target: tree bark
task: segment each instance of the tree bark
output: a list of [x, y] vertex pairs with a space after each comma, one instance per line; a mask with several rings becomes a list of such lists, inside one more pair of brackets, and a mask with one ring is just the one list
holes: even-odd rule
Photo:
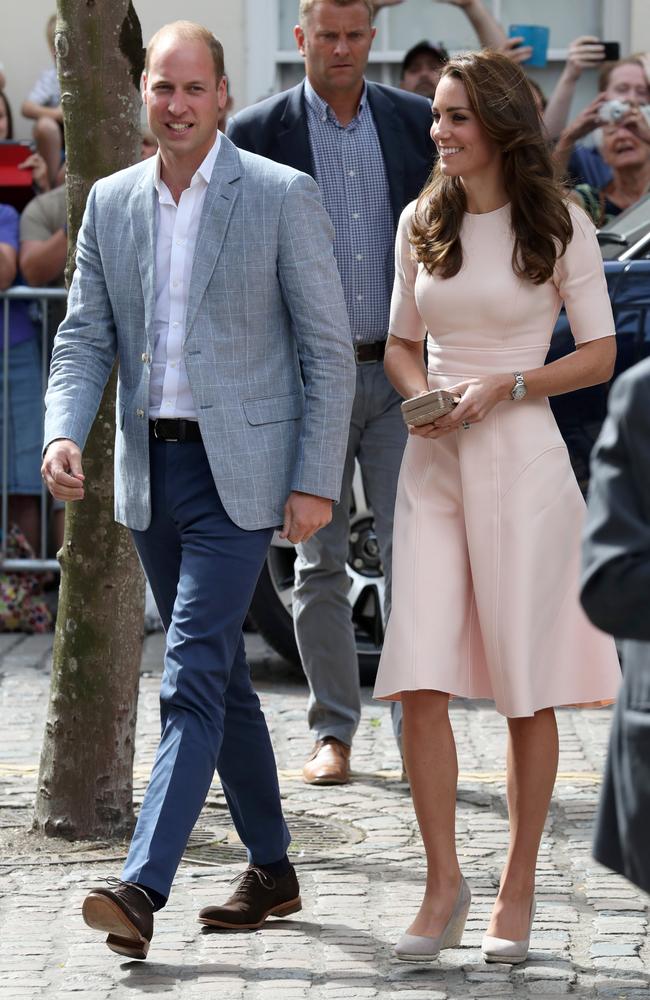
[[[142, 646], [144, 590], [142, 573], [127, 530], [113, 521], [113, 478], [115, 371], [109, 382], [83, 457], [87, 493], [83, 502], [67, 505], [64, 543], [60, 554], [61, 580], [54, 646], [50, 700], [40, 765], [34, 825], [49, 835], [77, 839], [124, 835], [133, 825], [132, 776], [139, 670]], [[140, 140], [140, 80], [144, 55], [140, 25], [131, 0], [59, 0], [55, 43], [65, 125], [66, 143], [69, 247], [67, 279], [73, 274], [76, 237], [90, 188], [96, 180], [138, 160]]]

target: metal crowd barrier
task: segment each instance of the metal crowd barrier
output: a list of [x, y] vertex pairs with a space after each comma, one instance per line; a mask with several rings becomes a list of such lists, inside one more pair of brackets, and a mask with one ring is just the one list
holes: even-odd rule
[[10, 386], [9, 381], [10, 323], [10, 301], [25, 300], [40, 304], [41, 346], [41, 390], [39, 399], [34, 401], [39, 407], [42, 419], [44, 412], [44, 397], [48, 375], [50, 351], [48, 328], [49, 303], [54, 300], [61, 301], [66, 299], [67, 291], [63, 288], [33, 288], [25, 286], [16, 286], [0, 293], [3, 304], [3, 359], [2, 382], [3, 387], [2, 406], [2, 462], [0, 482], [1, 496], [0, 531], [0, 570], [37, 572], [48, 571], [59, 571], [58, 560], [48, 557], [48, 494], [45, 485], [41, 486], [40, 521], [40, 552], [35, 559], [16, 559], [7, 557], [8, 513], [9, 500], [8, 487], [9, 401]]

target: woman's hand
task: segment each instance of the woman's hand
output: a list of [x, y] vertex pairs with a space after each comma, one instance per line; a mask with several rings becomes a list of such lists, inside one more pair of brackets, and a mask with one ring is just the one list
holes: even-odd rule
[[468, 379], [462, 382], [444, 388], [457, 396], [461, 396], [461, 400], [453, 410], [432, 424], [409, 428], [409, 434], [434, 439], [458, 430], [465, 423], [471, 424], [481, 422], [498, 402], [508, 399], [514, 382], [510, 373]]
[[31, 170], [34, 185], [40, 192], [44, 192], [50, 189], [47, 165], [44, 159], [40, 154], [35, 152], [31, 154], [22, 162], [18, 165], [18, 169]]

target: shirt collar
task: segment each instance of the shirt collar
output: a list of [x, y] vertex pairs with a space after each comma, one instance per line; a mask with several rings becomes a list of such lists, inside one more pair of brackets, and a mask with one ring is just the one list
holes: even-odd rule
[[[319, 118], [330, 117], [336, 121], [336, 116], [327, 102], [320, 97], [311, 84], [308, 78], [305, 77], [304, 89], [305, 99], [311, 108], [315, 111]], [[364, 78], [363, 84], [363, 88], [357, 111], [356, 118], [360, 117], [363, 112], [367, 98], [367, 83]]]
[[[213, 145], [191, 179], [190, 188], [202, 182], [207, 186], [210, 181], [213, 170], [221, 145], [221, 133], [218, 131]], [[161, 162], [160, 150], [155, 154], [154, 184], [161, 203], [170, 203], [175, 204], [167, 186], [161, 177]]]

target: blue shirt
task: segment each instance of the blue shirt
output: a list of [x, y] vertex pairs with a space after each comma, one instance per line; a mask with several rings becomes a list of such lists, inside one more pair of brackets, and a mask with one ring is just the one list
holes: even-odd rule
[[340, 273], [354, 341], [358, 343], [384, 340], [387, 334], [394, 269], [395, 227], [384, 160], [373, 116], [367, 100], [367, 88], [365, 84], [356, 116], [347, 126], [341, 126], [329, 105], [320, 98], [306, 78], [305, 91], [308, 129], [316, 180], [320, 188], [323, 202], [335, 229], [334, 253]]
[[[29, 301], [16, 301], [10, 303], [9, 316], [10, 338], [10, 346], [14, 346], [35, 336], [36, 329], [30, 318]], [[4, 204], [0, 204], [0, 243], [5, 243], [12, 247], [17, 253], [19, 248], [19, 215], [14, 207]], [[4, 305], [0, 300], [0, 351], [2, 348], [4, 332]], [[20, 285], [25, 284], [18, 273], [12, 285]]]

